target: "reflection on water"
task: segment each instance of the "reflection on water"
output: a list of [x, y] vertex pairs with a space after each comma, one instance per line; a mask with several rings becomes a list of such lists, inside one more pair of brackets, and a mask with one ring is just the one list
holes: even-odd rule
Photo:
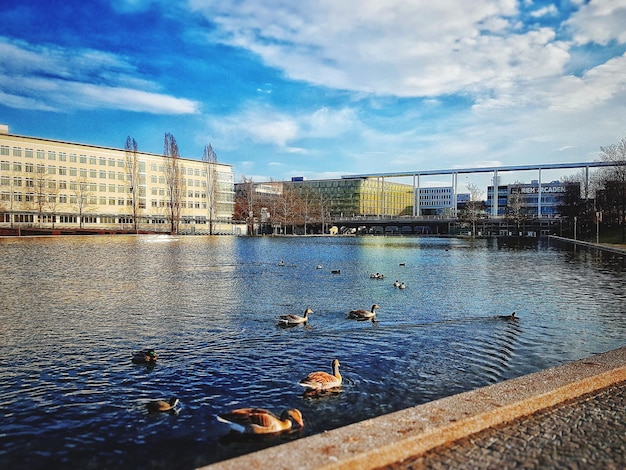
[[[625, 345], [626, 331], [625, 261], [623, 257], [545, 245], [530, 249], [499, 248], [489, 242], [434, 238], [262, 238], [132, 236], [0, 239], [0, 391], [3, 395], [0, 456], [0, 467], [46, 468], [52, 466], [150, 468], [192, 468], [300, 437], [295, 435], [253, 440], [232, 434], [214, 418], [218, 412], [245, 406], [261, 406], [276, 412], [293, 407], [301, 410], [305, 420], [304, 436], [535, 371]], [[307, 396], [297, 382], [312, 370], [328, 370], [334, 357], [341, 359], [344, 382], [341, 392]], [[146, 413], [146, 401], [174, 396], [182, 401], [179, 414]], [[314, 311], [307, 324], [289, 328], [276, 327], [277, 315], [303, 312], [308, 306]], [[132, 351], [154, 347], [160, 356], [155, 368], [131, 364]], [[376, 322], [345, 319], [349, 309], [369, 309], [374, 302], [380, 305]], [[385, 280], [370, 279], [371, 272], [385, 273]], [[499, 318], [516, 310], [519, 320]], [[406, 290], [393, 287], [394, 279], [406, 283]]]

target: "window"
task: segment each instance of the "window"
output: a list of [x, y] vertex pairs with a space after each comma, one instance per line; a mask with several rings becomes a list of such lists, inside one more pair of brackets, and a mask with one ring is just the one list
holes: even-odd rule
[[17, 157], [21, 157], [22, 155], [22, 151], [21, 147], [14, 147], [13, 150], [13, 156]]
[[59, 169], [58, 174], [61, 175], [67, 175], [67, 167], [59, 167]]
[[115, 167], [116, 163], [116, 160], [113, 158], [109, 158], [108, 161], [108, 166]]
[[104, 157], [99, 157], [98, 159], [99, 165], [104, 166], [106, 166], [106, 158]]
[[108, 174], [108, 179], [113, 180], [117, 179], [116, 178], [116, 172], [112, 171], [109, 171]]
[[59, 181], [59, 189], [67, 189], [67, 181]]
[[32, 178], [25, 178], [25, 187], [33, 188], [34, 186], [34, 179]]
[[9, 155], [9, 147], [7, 146], [2, 145], [1, 147], [0, 145], [0, 155]]
[[97, 178], [97, 171], [94, 169], [90, 169], [89, 172], [89, 176], [94, 179]]
[[111, 192], [115, 192], [116, 190], [116, 185], [114, 184], [109, 184], [108, 187], [108, 191]]
[[4, 161], [0, 162], [0, 170], [5, 171], [9, 171], [10, 169], [10, 163], [7, 161]]
[[92, 165], [96, 165], [97, 161], [96, 157], [94, 156], [89, 156], [89, 164]]
[[13, 179], [13, 183], [15, 187], [21, 187], [22, 185], [22, 178], [20, 177], [14, 177]]
[[125, 180], [125, 176], [124, 173], [120, 172], [118, 172], [117, 175], [117, 179], [121, 181], [124, 181]]
[[102, 179], [106, 179], [106, 171], [102, 170], [100, 170], [99, 173], [99, 178]]
[[82, 178], [86, 178], [88, 176], [88, 172], [87, 169], [83, 168], [81, 168], [80, 171], [80, 177]]
[[29, 158], [33, 158], [34, 154], [34, 150], [32, 149], [27, 148], [26, 150], [25, 148], [25, 157]]
[[70, 162], [75, 163], [77, 162], [77, 155], [75, 154], [70, 154], [70, 157], [69, 158]]
[[37, 159], [45, 159], [45, 152], [42, 150], [38, 150], [36, 151], [37, 157]]
[[56, 175], [57, 171], [57, 167], [53, 165], [49, 165], [48, 168], [48, 174], [51, 175]]
[[86, 164], [87, 162], [87, 156], [85, 155], [80, 155], [80, 163], [82, 164]]
[[73, 168], [71, 167], [69, 172], [70, 176], [77, 176], [77, 168]]
[[102, 183], [102, 184], [99, 185], [99, 192], [107, 192], [107, 185]]
[[56, 160], [56, 153], [53, 151], [48, 151], [48, 160]]
[[63, 152], [59, 152], [59, 161], [66, 161], [67, 159], [67, 154]]

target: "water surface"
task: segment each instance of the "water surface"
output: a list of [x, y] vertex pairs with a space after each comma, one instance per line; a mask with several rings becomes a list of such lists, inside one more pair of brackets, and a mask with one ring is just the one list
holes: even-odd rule
[[[495, 242], [434, 238], [262, 238], [134, 236], [93, 236], [16, 239], [0, 239], [0, 384], [2, 419], [0, 426], [0, 466], [4, 468], [49, 468], [53, 466], [92, 468], [172, 468], [189, 469], [279, 443], [529, 373], [625, 345], [626, 336], [625, 257], [543, 243], [533, 248], [499, 247]], [[217, 412], [243, 406], [260, 406], [276, 411], [296, 406], [304, 413], [305, 427], [300, 435], [260, 440], [241, 439], [215, 420]], [[344, 383], [341, 393], [306, 398], [297, 381], [313, 370], [329, 370], [333, 357], [341, 360]], [[147, 414], [145, 404], [149, 399], [177, 396], [182, 404], [179, 414]], [[281, 329], [274, 324], [278, 314], [302, 313], [307, 306], [314, 310], [307, 327]], [[152, 369], [130, 363], [132, 351], [153, 346], [159, 354], [159, 364]], [[379, 303], [378, 323], [346, 320], [346, 311]], [[392, 287], [395, 279], [407, 283], [405, 291]], [[518, 322], [499, 318], [516, 310]], [[369, 279], [374, 272], [384, 273], [385, 280]]]

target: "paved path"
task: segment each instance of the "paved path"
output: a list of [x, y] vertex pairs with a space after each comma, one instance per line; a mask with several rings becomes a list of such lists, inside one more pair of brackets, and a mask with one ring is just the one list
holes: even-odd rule
[[432, 450], [416, 458], [383, 467], [387, 470], [449, 469], [596, 469], [626, 469], [626, 382], [621, 382], [595, 393], [589, 394], [544, 411], [491, 428], [453, 443]]

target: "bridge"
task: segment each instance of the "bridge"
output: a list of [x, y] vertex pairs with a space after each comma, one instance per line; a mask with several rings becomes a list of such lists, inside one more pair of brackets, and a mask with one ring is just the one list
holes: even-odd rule
[[[585, 185], [589, 184], [589, 168], [605, 167], [626, 166], [626, 161], [618, 161], [614, 162], [582, 162], [522, 165], [493, 167], [464, 168], [443, 170], [426, 170], [384, 173], [345, 175], [341, 179], [360, 179], [379, 178], [383, 183], [385, 178], [393, 178], [412, 177], [414, 193], [418, 193], [420, 188], [420, 177], [425, 176], [451, 175], [452, 181], [454, 208], [456, 213], [456, 206], [458, 190], [458, 174], [492, 173], [494, 185], [496, 187], [499, 173], [521, 171], [538, 171], [538, 216], [541, 216], [541, 199], [542, 183], [541, 178], [543, 170], [568, 169], [585, 169]], [[420, 198], [416, 196], [412, 214], [415, 218], [421, 214], [419, 202]], [[491, 216], [496, 217], [498, 213], [498, 198], [494, 196], [491, 211]]]

